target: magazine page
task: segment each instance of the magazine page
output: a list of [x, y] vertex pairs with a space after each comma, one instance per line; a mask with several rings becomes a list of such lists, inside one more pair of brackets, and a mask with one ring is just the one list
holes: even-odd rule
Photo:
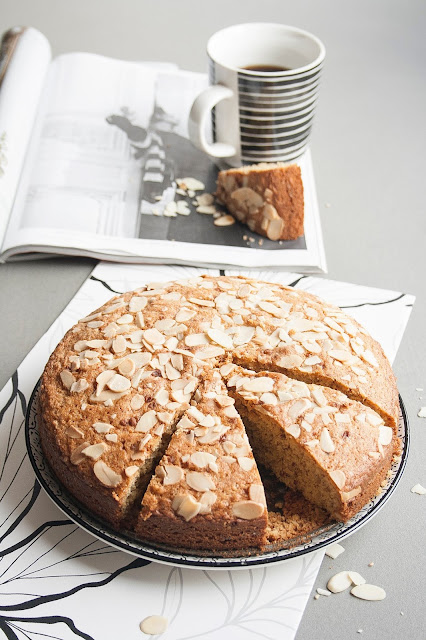
[[5, 34], [13, 50], [6, 67], [7, 56], [3, 62], [0, 92], [0, 238], [3, 238], [11, 211], [18, 185], [39, 102], [51, 55], [49, 43], [40, 32], [32, 28], [16, 28]]
[[[91, 54], [67, 54], [56, 59], [51, 64], [41, 107], [19, 194], [3, 247], [5, 259], [16, 250], [89, 255], [123, 261], [169, 262], [199, 265], [286, 266], [324, 268], [321, 237], [312, 170], [309, 154], [300, 161], [305, 187], [306, 213], [305, 236], [290, 242], [274, 242], [255, 234], [239, 223], [224, 227], [215, 225], [213, 216], [197, 212], [196, 194], [215, 192], [218, 169], [208, 156], [193, 147], [187, 136], [187, 121], [193, 100], [207, 84], [206, 75], [167, 68], [114, 60]], [[197, 178], [199, 190], [186, 192], [179, 188], [180, 178]]]

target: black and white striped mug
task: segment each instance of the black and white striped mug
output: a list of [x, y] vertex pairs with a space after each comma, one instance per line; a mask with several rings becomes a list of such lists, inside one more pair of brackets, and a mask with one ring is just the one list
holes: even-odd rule
[[190, 138], [193, 144], [214, 158], [221, 158], [231, 166], [261, 162], [291, 161], [302, 155], [308, 144], [318, 95], [321, 72], [325, 55], [325, 47], [317, 37], [303, 30], [286, 25], [269, 23], [249, 23], [228, 27], [214, 34], [208, 42], [209, 76], [210, 86], [197, 97], [191, 109], [188, 126]]

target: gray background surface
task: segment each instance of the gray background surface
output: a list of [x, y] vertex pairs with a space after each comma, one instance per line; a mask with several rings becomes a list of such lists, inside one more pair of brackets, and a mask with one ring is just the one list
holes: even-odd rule
[[[269, 21], [286, 23], [315, 32], [327, 46], [327, 57], [311, 145], [330, 278], [416, 294], [418, 298], [395, 364], [401, 394], [406, 404], [411, 424], [412, 444], [406, 472], [392, 499], [367, 526], [342, 543], [346, 550], [336, 561], [325, 559], [315, 586], [325, 587], [328, 578], [342, 569], [358, 570], [368, 581], [386, 588], [387, 598], [379, 603], [359, 601], [346, 592], [327, 598], [309, 600], [296, 640], [357, 638], [394, 639], [426, 639], [425, 598], [426, 591], [425, 524], [426, 496], [413, 495], [409, 489], [418, 482], [426, 486], [426, 420], [417, 417], [417, 411], [426, 401], [415, 387], [426, 387], [425, 294], [426, 188], [425, 154], [426, 130], [426, 3], [422, 0], [361, 0], [343, 3], [336, 0], [261, 0], [203, 2], [199, 0], [72, 0], [2, 0], [0, 7], [0, 31], [17, 24], [33, 25], [50, 39], [54, 55], [69, 51], [88, 51], [131, 60], [159, 60], [176, 62], [183, 68], [200, 71], [206, 70], [205, 43], [211, 34], [224, 26], [243, 21]], [[94, 261], [84, 259], [53, 259], [0, 266], [0, 388], [4, 385], [24, 357], [61, 312], [94, 266]]]

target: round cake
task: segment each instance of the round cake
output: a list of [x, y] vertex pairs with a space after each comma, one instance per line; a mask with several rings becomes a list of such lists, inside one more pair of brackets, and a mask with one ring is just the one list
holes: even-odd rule
[[395, 377], [380, 345], [357, 322], [338, 308], [302, 290], [248, 278], [201, 276], [173, 282], [153, 283], [116, 297], [71, 328], [53, 352], [43, 374], [40, 393], [40, 436], [46, 459], [63, 486], [90, 511], [116, 529], [130, 531], [140, 539], [178, 549], [223, 552], [264, 548], [266, 544], [309, 532], [309, 528], [333, 519], [347, 521], [378, 492], [399, 447], [397, 432], [399, 405]]

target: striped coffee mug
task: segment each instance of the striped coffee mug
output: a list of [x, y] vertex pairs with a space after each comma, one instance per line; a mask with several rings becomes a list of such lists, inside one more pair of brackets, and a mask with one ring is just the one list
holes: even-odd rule
[[325, 52], [324, 46], [318, 38], [308, 32], [289, 26], [270, 23], [249, 23], [228, 27], [214, 34], [208, 42], [209, 76], [210, 86], [197, 97], [191, 109], [188, 126], [190, 138], [194, 145], [214, 158], [222, 158], [229, 166], [261, 162], [292, 161], [303, 154], [308, 144], [313, 122]]

